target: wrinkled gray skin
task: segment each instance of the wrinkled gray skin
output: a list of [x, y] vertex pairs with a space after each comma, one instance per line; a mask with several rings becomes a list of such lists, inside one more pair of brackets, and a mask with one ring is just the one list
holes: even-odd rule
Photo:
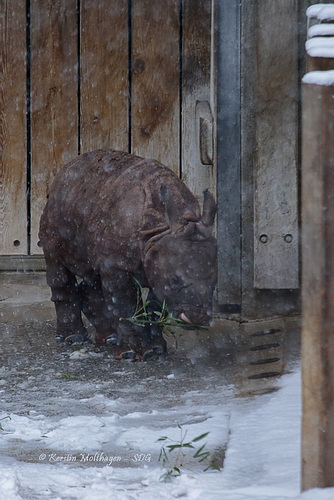
[[81, 311], [96, 328], [96, 342], [113, 338], [116, 358], [128, 357], [144, 359], [166, 351], [166, 344], [160, 328], [154, 325], [139, 327], [118, 319], [132, 317], [136, 306], [137, 290], [133, 277], [150, 290], [148, 299], [167, 303], [168, 309], [175, 316], [197, 325], [209, 325], [212, 313], [212, 295], [216, 280], [216, 241], [211, 234], [217, 206], [210, 192], [204, 192], [203, 215], [196, 199], [181, 180], [169, 169], [156, 161], [143, 159], [127, 153], [110, 150], [98, 150], [80, 156], [68, 164], [56, 175], [41, 219], [39, 236], [45, 256], [47, 269], [47, 281], [51, 289], [57, 315], [57, 335], [69, 343], [88, 339], [82, 322]]

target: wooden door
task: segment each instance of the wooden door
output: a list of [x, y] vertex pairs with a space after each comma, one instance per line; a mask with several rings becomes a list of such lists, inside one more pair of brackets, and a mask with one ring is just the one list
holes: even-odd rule
[[41, 255], [42, 251], [38, 244], [39, 219], [52, 181], [59, 168], [78, 154], [98, 148], [113, 148], [160, 160], [182, 177], [200, 200], [205, 188], [215, 189], [213, 150], [214, 70], [213, 0], [131, 0], [31, 0], [23, 4], [17, 0], [0, 0], [1, 58], [2, 62], [0, 104], [1, 115], [0, 140], [0, 255], [7, 257]]

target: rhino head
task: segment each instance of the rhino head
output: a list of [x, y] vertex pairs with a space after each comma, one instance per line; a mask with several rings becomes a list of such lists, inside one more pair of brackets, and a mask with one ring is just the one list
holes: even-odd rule
[[144, 266], [146, 277], [151, 288], [160, 302], [166, 301], [168, 310], [175, 317], [195, 325], [209, 325], [212, 318], [212, 308], [213, 292], [217, 279], [217, 240], [211, 235], [216, 212], [216, 205], [214, 197], [206, 190], [204, 196], [203, 212], [200, 218], [189, 212], [183, 213], [181, 218], [180, 213], [172, 199], [168, 197], [168, 193], [164, 193], [164, 203], [169, 229], [161, 235], [156, 236], [150, 244], [144, 260]]

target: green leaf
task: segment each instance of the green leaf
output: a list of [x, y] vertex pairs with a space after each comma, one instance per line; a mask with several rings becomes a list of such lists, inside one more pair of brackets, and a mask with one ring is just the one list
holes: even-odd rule
[[163, 447], [160, 451], [160, 452], [158, 460], [160, 462], [162, 460], [164, 466], [165, 464], [165, 463], [169, 462], [166, 452], [164, 448]]
[[173, 451], [175, 449], [183, 448], [181, 447], [184, 445], [180, 444], [175, 444], [173, 445], [169, 445], [165, 446], [169, 449], [169, 452]]
[[188, 448], [194, 448], [194, 446], [190, 443], [185, 443], [181, 445], [183, 446], [181, 447]]
[[197, 437], [192, 440], [194, 442], [196, 442], [206, 437], [210, 432], [207, 432]]
[[202, 445], [196, 452], [194, 455], [194, 458], [198, 458], [196, 457], [200, 456], [201, 453], [205, 446], [206, 445]]
[[200, 463], [204, 461], [206, 459], [207, 459], [210, 454], [210, 452], [207, 452], [203, 454], [201, 459], [197, 461], [199, 462], [197, 463]]

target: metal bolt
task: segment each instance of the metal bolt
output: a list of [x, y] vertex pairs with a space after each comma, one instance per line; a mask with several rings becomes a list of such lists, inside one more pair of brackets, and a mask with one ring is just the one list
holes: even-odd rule
[[269, 238], [268, 237], [266, 234], [262, 234], [259, 239], [261, 243], [265, 244], [267, 243]]
[[284, 241], [287, 243], [291, 243], [293, 239], [293, 236], [291, 234], [288, 234], [284, 235]]

